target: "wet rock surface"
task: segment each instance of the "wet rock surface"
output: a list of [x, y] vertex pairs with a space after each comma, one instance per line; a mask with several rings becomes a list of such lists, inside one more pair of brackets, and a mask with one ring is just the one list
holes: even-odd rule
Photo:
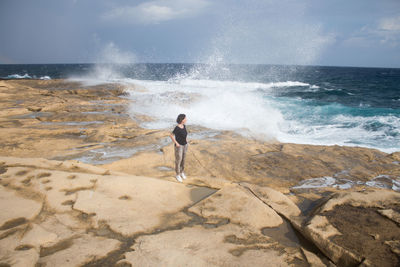
[[400, 222], [400, 153], [387, 154], [373, 149], [351, 147], [284, 144], [273, 141], [268, 142], [244, 137], [231, 132], [217, 132], [194, 125], [189, 125], [189, 152], [185, 171], [189, 178], [182, 185], [174, 179], [174, 152], [168, 136], [170, 130], [153, 130], [141, 128], [140, 123], [152, 119], [142, 115], [129, 115], [127, 110], [132, 100], [126, 99], [126, 90], [146, 90], [132, 86], [113, 84], [89, 86], [63, 80], [37, 81], [0, 81], [0, 266], [180, 266], [189, 264], [195, 266], [265, 266], [266, 261], [274, 266], [399, 266]]

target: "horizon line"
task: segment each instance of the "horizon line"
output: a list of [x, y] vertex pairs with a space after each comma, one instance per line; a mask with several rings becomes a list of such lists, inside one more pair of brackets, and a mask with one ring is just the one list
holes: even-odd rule
[[[88, 63], [90, 62], [80, 63], [0, 63], [0, 67], [2, 65], [96, 65], [96, 64], [100, 65], [104, 64], [115, 65], [124, 65], [147, 64], [169, 64], [192, 65], [196, 64], [201, 65], [211, 65], [210, 63], [198, 62], [199, 63], [179, 62], [142, 62], [122, 63], [100, 62], [102, 63], [96, 62]], [[314, 65], [310, 64], [311, 65], [301, 64], [284, 64], [262, 63], [220, 63], [219, 65], [253, 65], [276, 66], [299, 67], [326, 67], [349, 68], [368, 68], [391, 69], [400, 69], [400, 67], [394, 67], [372, 66], [365, 66], [345, 65], [339, 66], [341, 65], [317, 65], [319, 64]]]

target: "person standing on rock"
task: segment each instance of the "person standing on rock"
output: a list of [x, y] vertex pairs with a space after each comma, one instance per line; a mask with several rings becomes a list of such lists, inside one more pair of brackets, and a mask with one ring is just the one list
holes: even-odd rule
[[177, 181], [182, 182], [184, 181], [181, 179], [186, 179], [186, 176], [183, 171], [184, 171], [184, 167], [186, 154], [187, 153], [188, 145], [186, 138], [187, 136], [187, 132], [185, 124], [187, 120], [186, 115], [184, 114], [179, 114], [176, 120], [178, 124], [174, 129], [170, 135], [170, 137], [174, 143], [175, 144], [174, 149], [175, 147], [175, 165], [176, 177]]

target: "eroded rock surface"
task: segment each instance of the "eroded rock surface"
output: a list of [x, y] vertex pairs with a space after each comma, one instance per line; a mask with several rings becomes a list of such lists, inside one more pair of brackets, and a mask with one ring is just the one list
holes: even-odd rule
[[306, 219], [300, 229], [304, 235], [312, 241], [334, 262], [340, 266], [350, 266], [357, 265], [362, 263], [368, 266], [396, 266], [400, 264], [400, 258], [394, 244], [400, 240], [400, 228], [394, 216], [400, 209], [400, 193], [384, 190], [369, 190], [371, 191], [340, 193], [335, 194], [313, 212], [311, 216]]
[[9, 190], [2, 185], [0, 185], [0, 210], [3, 212], [0, 212], [0, 230], [4, 231], [24, 223], [36, 217], [39, 213], [42, 207], [42, 203], [19, 196], [15, 191]]
[[[255, 234], [242, 229], [241, 227], [233, 225], [226, 225], [216, 228], [207, 229], [201, 226], [166, 232], [158, 235], [140, 237], [132, 248], [134, 251], [126, 253], [126, 259], [122, 262], [128, 262], [135, 266], [157, 266], [161, 261], [163, 266], [183, 266], [187, 265], [196, 266], [265, 266], [266, 262], [272, 266], [291, 266], [290, 261], [297, 256], [301, 262], [301, 254], [294, 255], [293, 251], [286, 253], [283, 247], [280, 247], [278, 243], [260, 234]], [[307, 266], [304, 262], [302, 266]]]
[[184, 185], [164, 181], [146, 177], [137, 177], [129, 176], [123, 177], [113, 176], [109, 176], [105, 179], [98, 179], [95, 190], [85, 190], [78, 193], [73, 208], [87, 214], [92, 214], [98, 228], [99, 221], [108, 225], [112, 230], [126, 236], [131, 236], [140, 232], [151, 232], [158, 228], [170, 227], [183, 222], [189, 220], [188, 216], [179, 212], [192, 203], [190, 196], [191, 189]]
[[189, 211], [194, 213], [207, 219], [207, 221], [211, 223], [220, 221], [224, 219], [243, 226], [243, 227], [247, 227], [260, 230], [265, 227], [274, 227], [278, 226], [283, 222], [281, 217], [271, 208], [256, 197], [246, 189], [238, 185], [227, 185], [211, 196], [205, 199], [196, 205], [190, 208]]

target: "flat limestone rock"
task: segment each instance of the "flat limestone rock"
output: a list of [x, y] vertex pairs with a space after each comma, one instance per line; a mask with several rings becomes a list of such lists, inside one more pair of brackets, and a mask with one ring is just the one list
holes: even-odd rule
[[32, 167], [8, 167], [7, 172], [1, 175], [3, 176], [2, 182], [7, 183], [10, 187], [17, 188], [22, 188], [21, 192], [28, 197], [34, 197], [38, 199], [45, 199], [48, 206], [53, 210], [59, 212], [72, 211], [72, 203], [76, 200], [76, 191], [93, 188], [97, 180], [103, 178], [103, 176], [99, 175], [85, 173], [69, 172], [44, 169]]
[[192, 266], [196, 267], [209, 266], [290, 266], [287, 259], [291, 256], [286, 253], [281, 253], [282, 249], [267, 237], [250, 232], [235, 225], [230, 224], [215, 228], [207, 229], [200, 226], [165, 232], [157, 235], [143, 236], [137, 239], [135, 243], [132, 247], [133, 251], [125, 254], [126, 259], [122, 261], [129, 263], [133, 266]]
[[113, 239], [109, 239], [101, 237], [97, 237], [89, 235], [83, 235], [75, 239], [63, 243], [64, 248], [60, 250], [61, 244], [55, 249], [50, 248], [41, 252], [41, 257], [38, 262], [39, 264], [43, 264], [46, 266], [64, 266], [66, 267], [81, 266], [90, 261], [106, 256], [110, 252], [118, 249], [120, 245], [120, 241]]
[[301, 211], [300, 210], [295, 203], [286, 196], [280, 192], [268, 187], [263, 187], [252, 184], [246, 183], [241, 183], [241, 185], [247, 188], [252, 191], [255, 195], [272, 208], [277, 212], [287, 218], [300, 215]]
[[78, 229], [86, 227], [75, 217], [67, 213], [57, 213], [59, 214], [55, 214], [55, 218], [63, 225], [72, 229]]
[[224, 187], [211, 196], [198, 203], [189, 209], [190, 212], [193, 212], [207, 219], [211, 222], [222, 218], [229, 219], [232, 223], [236, 223], [255, 230], [260, 230], [265, 227], [275, 227], [282, 224], [283, 220], [276, 212], [246, 189], [241, 186], [232, 184]]
[[42, 207], [42, 203], [32, 200], [24, 198], [19, 196], [14, 192], [7, 190], [4, 186], [0, 185], [0, 229], [3, 230], [14, 227], [14, 225], [19, 225], [18, 221], [22, 222], [31, 220], [38, 215]]
[[18, 232], [10, 235], [0, 240], [0, 266], [14, 266], [23, 267], [27, 266], [29, 267], [31, 266], [34, 267], [39, 257], [39, 250], [32, 246], [26, 245], [22, 245], [20, 241], [21, 241], [21, 234]]
[[49, 232], [44, 229], [39, 225], [33, 223], [32, 228], [32, 229], [25, 234], [21, 240], [20, 243], [24, 245], [29, 245], [35, 247], [39, 250], [41, 246], [43, 246], [56, 240], [57, 239], [57, 235], [53, 233]]
[[0, 265], [5, 264], [5, 266], [22, 267], [35, 267], [37, 262], [39, 258], [39, 255], [37, 251], [33, 249], [27, 249], [29, 250], [15, 251], [9, 251], [9, 253], [4, 257], [0, 259]]
[[326, 202], [321, 208], [321, 212], [332, 210], [335, 206], [340, 205], [349, 204], [353, 206], [370, 207], [383, 207], [387, 205], [397, 204], [400, 203], [400, 193], [392, 191], [386, 190], [371, 190], [364, 192], [354, 192], [346, 193], [348, 192], [339, 193]]
[[39, 226], [49, 233], [52, 233], [56, 235], [56, 238], [50, 242], [47, 242], [43, 244], [41, 244], [41, 248], [47, 248], [52, 247], [63, 242], [65, 242], [65, 240], [71, 240], [77, 237], [86, 233], [86, 229], [80, 228], [82, 229], [72, 229], [69, 227], [65, 225], [63, 221], [59, 221], [56, 216], [48, 216], [45, 220], [41, 222]]
[[180, 212], [184, 207], [189, 205], [193, 202], [190, 195], [192, 189], [184, 185], [176, 183], [145, 177], [121, 176], [107, 176], [107, 179], [99, 180], [96, 184], [96, 189], [83, 191], [78, 192], [78, 196], [73, 208], [87, 214], [93, 214], [93, 218], [96, 223], [95, 227], [99, 226], [99, 221], [108, 225], [114, 231], [124, 235], [132, 235], [139, 232], [145, 232], [152, 231], [157, 228], [162, 228], [166, 227], [189, 220], [189, 217]]
[[0, 162], [4, 162], [5, 164], [14, 166], [15, 167], [22, 166], [20, 167], [29, 166], [34, 166], [35, 168], [39, 168], [51, 170], [79, 171], [80, 172], [98, 174], [102, 174], [107, 171], [106, 169], [88, 164], [83, 163], [75, 160], [60, 161], [54, 160], [50, 160], [42, 158], [33, 158], [23, 157], [25, 158], [17, 157], [8, 157], [0, 156]]

